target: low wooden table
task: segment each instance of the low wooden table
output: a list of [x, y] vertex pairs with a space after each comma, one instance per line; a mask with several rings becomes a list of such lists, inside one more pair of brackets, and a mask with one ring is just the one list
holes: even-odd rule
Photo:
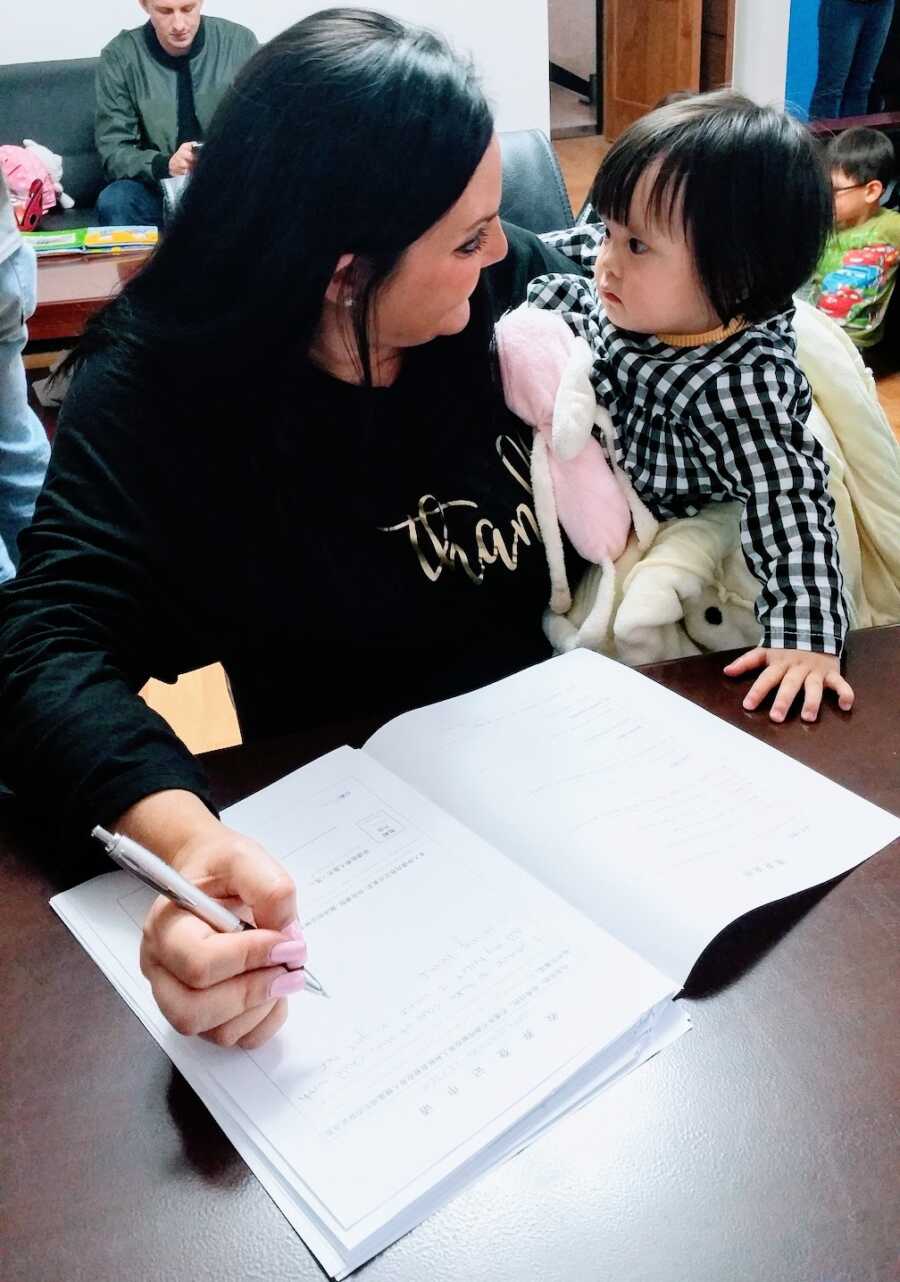
[[80, 255], [44, 257], [38, 261], [38, 306], [28, 325], [30, 342], [38, 342], [72, 340], [81, 334], [89, 317], [101, 308], [138, 271], [152, 251], [140, 249], [105, 255]]
[[[900, 1026], [898, 974], [900, 842], [836, 882], [753, 912], [717, 937], [695, 965], [684, 994], [695, 1030], [576, 1113], [556, 1124], [526, 1151], [481, 1179], [361, 1271], [367, 1282], [420, 1282], [426, 1278], [480, 1282], [895, 1282], [900, 1238]], [[323, 1274], [179, 1073], [47, 905], [50, 895], [85, 876], [64, 848], [44, 853], [10, 810], [0, 814], [0, 955], [4, 980], [0, 1078], [6, 1132], [0, 1150], [0, 1186], [3, 1190], [3, 1278], [23, 1282], [100, 1282], [266, 1278], [268, 1282], [321, 1282]], [[900, 627], [852, 634], [846, 668], [859, 702], [848, 718], [829, 701], [818, 724], [775, 723], [740, 707], [738, 684], [722, 676], [722, 654], [657, 665], [647, 675], [884, 806], [900, 808], [897, 695], [900, 688]], [[330, 731], [222, 750], [204, 757], [220, 804], [236, 800], [358, 732]]]

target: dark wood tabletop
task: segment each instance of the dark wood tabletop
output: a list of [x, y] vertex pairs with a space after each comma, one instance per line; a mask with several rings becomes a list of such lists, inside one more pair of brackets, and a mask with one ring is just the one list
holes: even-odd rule
[[38, 306], [28, 323], [29, 339], [33, 342], [71, 339], [81, 334], [89, 317], [103, 306], [143, 265], [150, 253], [146, 248], [117, 253], [42, 257], [38, 264]]
[[[720, 935], [697, 962], [685, 992], [695, 1029], [628, 1078], [551, 1129], [525, 1152], [488, 1175], [365, 1268], [371, 1282], [879, 1282], [900, 1281], [900, 868], [897, 844], [838, 881], [754, 912]], [[4, 998], [0, 1081], [5, 1131], [2, 1144], [3, 1278], [13, 1282], [132, 1282], [322, 1278], [320, 1269], [170, 1062], [46, 904], [52, 894], [90, 872], [65, 849], [48, 850], [10, 806], [0, 812], [0, 937]], [[743, 713], [735, 683], [721, 675], [721, 654], [654, 666], [648, 675], [887, 808], [899, 810], [900, 627], [856, 633], [850, 639], [846, 669], [859, 703], [848, 717], [829, 704], [818, 723], [773, 725], [763, 713]], [[207, 754], [206, 761], [220, 803], [235, 800], [364, 729], [341, 729]]]

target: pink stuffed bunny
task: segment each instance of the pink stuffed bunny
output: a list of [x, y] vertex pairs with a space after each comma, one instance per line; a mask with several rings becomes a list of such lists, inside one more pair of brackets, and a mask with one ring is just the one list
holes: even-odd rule
[[41, 158], [30, 149], [12, 145], [2, 145], [0, 149], [0, 165], [6, 178], [10, 193], [15, 202], [23, 202], [28, 197], [32, 183], [36, 180], [42, 183], [42, 212], [46, 213], [56, 205], [57, 197], [52, 176]]
[[598, 406], [589, 375], [592, 359], [589, 344], [572, 333], [559, 315], [522, 306], [502, 317], [496, 328], [497, 346], [506, 402], [513, 412], [536, 430], [531, 465], [536, 517], [545, 545], [552, 587], [550, 607], [555, 614], [565, 614], [573, 604], [565, 572], [560, 524], [583, 559], [604, 568], [600, 591], [590, 613], [566, 645], [600, 646], [611, 616], [614, 572], [612, 563], [623, 553], [632, 523], [631, 487], [624, 488], [618, 468], [611, 469], [600, 443], [592, 434], [595, 423], [602, 427], [609, 425], [605, 408]]

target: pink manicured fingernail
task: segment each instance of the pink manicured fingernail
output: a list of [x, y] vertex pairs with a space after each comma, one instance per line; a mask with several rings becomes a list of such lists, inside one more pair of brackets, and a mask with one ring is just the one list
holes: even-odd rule
[[269, 987], [269, 997], [283, 997], [302, 990], [305, 985], [305, 972], [301, 969], [277, 977]]
[[294, 920], [280, 932], [292, 940], [304, 940], [304, 933], [301, 925], [298, 920]]
[[291, 968], [301, 966], [305, 963], [307, 955], [307, 946], [304, 940], [292, 940], [274, 945], [269, 955], [269, 963], [285, 965]]

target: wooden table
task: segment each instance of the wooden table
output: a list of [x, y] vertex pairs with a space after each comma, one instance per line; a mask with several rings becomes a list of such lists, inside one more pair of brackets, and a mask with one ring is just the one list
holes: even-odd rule
[[78, 255], [41, 258], [38, 265], [38, 306], [28, 325], [30, 342], [73, 339], [81, 334], [89, 317], [103, 306], [145, 262], [150, 251], [139, 249], [111, 255]]
[[[900, 872], [897, 845], [830, 886], [757, 911], [725, 931], [702, 955], [685, 990], [695, 1030], [470, 1189], [365, 1268], [371, 1282], [844, 1282], [896, 1281], [900, 1240], [900, 1014], [897, 1009]], [[319, 1269], [190, 1089], [46, 904], [50, 894], [80, 878], [63, 848], [52, 852], [58, 872], [48, 872], [38, 844], [9, 811], [0, 818], [4, 1022], [0, 1063], [6, 1132], [2, 1146], [3, 1278], [15, 1282], [82, 1282], [321, 1279]], [[745, 714], [717, 655], [658, 665], [647, 674], [881, 804], [900, 808], [897, 695], [900, 690], [900, 627], [852, 636], [847, 667], [859, 707], [847, 718], [829, 706], [818, 724], [771, 724], [763, 714]], [[233, 801], [343, 739], [337, 731], [210, 753], [206, 759], [220, 803]]]

